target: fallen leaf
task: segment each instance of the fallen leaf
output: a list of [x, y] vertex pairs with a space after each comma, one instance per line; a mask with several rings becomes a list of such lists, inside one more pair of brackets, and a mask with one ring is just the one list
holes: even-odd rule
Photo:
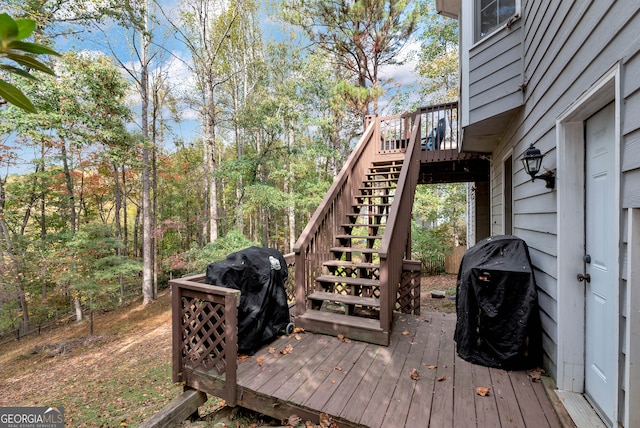
[[409, 331], [405, 329], [404, 331], [403, 329], [402, 335], [409, 335]]
[[415, 368], [410, 371], [410, 378], [413, 380], [419, 380], [419, 372]]
[[281, 349], [280, 352], [281, 354], [285, 355], [293, 352], [293, 346], [290, 344], [288, 344], [284, 347], [286, 348]]
[[299, 340], [297, 341], [301, 340], [301, 336], [299, 334], [295, 334], [295, 336], [294, 336], [296, 340]]
[[260, 362], [264, 361], [265, 358], [263, 357], [257, 357], [256, 360], [258, 362]]
[[334, 368], [334, 370], [341, 371], [343, 370], [341, 367], [337, 366]]
[[476, 389], [476, 393], [479, 395], [484, 397], [485, 396], [489, 395], [490, 389], [491, 388], [481, 387], [477, 387]]
[[437, 378], [437, 381], [441, 382], [442, 381], [446, 380], [446, 376], [441, 376]]
[[295, 333], [303, 333], [305, 332], [304, 328], [299, 327], [295, 327], [293, 331]]
[[268, 353], [273, 354], [274, 354], [278, 351], [273, 347], [269, 347], [268, 349]]
[[337, 337], [340, 341], [346, 343], [350, 343], [351, 341], [350, 339], [346, 337], [342, 334], [339, 334]]
[[544, 370], [539, 368], [531, 370], [528, 373], [528, 375], [531, 379], [532, 382], [538, 382], [541, 380], [541, 376], [544, 374]]
[[294, 427], [301, 423], [302, 419], [298, 416], [294, 414], [290, 416], [288, 416], [290, 417], [283, 421], [283, 425], [290, 427]]
[[334, 380], [331, 380], [332, 385], [333, 384], [337, 383], [336, 382], [335, 378]]
[[333, 423], [333, 422], [330, 416], [326, 413], [320, 413], [319, 424], [320, 428], [330, 428], [337, 427], [337, 425]]
[[426, 368], [431, 369], [435, 369], [438, 367], [435, 365], [430, 365]]

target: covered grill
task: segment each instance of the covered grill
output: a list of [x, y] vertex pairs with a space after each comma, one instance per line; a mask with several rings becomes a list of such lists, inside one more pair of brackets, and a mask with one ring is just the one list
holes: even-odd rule
[[238, 312], [238, 352], [252, 354], [261, 346], [272, 341], [279, 335], [292, 332], [293, 326], [290, 320], [289, 309], [284, 285], [288, 277], [288, 268], [283, 256], [278, 250], [254, 246], [238, 252], [230, 254], [224, 261], [209, 264], [207, 268], [205, 283], [240, 290], [241, 294]]
[[497, 236], [485, 239], [467, 251], [462, 260], [457, 280], [457, 324], [454, 338], [457, 344], [457, 352], [460, 357], [475, 364], [510, 370], [517, 370], [538, 366], [541, 362], [541, 330], [536, 286], [528, 248], [524, 241], [514, 236]]

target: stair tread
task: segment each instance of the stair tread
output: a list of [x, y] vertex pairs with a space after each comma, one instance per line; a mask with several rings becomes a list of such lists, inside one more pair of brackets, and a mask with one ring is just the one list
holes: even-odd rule
[[344, 277], [333, 275], [321, 275], [316, 278], [316, 282], [335, 283], [343, 283], [348, 285], [371, 286], [380, 286], [380, 281], [378, 280], [363, 278]]
[[357, 213], [353, 212], [348, 214], [347, 215], [347, 216], [352, 217], [360, 217], [358, 216], [367, 217], [386, 216], [389, 214], [385, 213]]
[[320, 292], [314, 292], [307, 296], [309, 300], [319, 300], [337, 302], [352, 305], [358, 305], [372, 307], [380, 307], [380, 299], [373, 297], [365, 297], [349, 295], [340, 294], [336, 293], [324, 292], [318, 291]]
[[393, 204], [387, 203], [372, 204], [370, 203], [357, 203], [352, 206], [357, 207], [389, 207]]
[[384, 223], [382, 224], [369, 224], [351, 223], [345, 223], [340, 225], [343, 227], [352, 227], [350, 228], [359, 227], [383, 227], [387, 224]]
[[327, 323], [339, 327], [357, 328], [374, 331], [381, 331], [380, 320], [355, 316], [309, 309], [303, 314], [297, 317], [299, 318], [312, 321], [317, 321]]
[[381, 235], [355, 235], [346, 234], [342, 235], [336, 235], [336, 239], [365, 239], [370, 240], [377, 239], [381, 239], [384, 237]]
[[379, 249], [368, 248], [348, 247], [334, 247], [330, 249], [330, 251], [335, 252], [357, 252], [369, 254], [376, 253], [380, 252], [379, 251]]
[[357, 262], [347, 261], [331, 260], [323, 263], [324, 266], [331, 267], [346, 267], [360, 269], [375, 269], [380, 267], [379, 263], [373, 263]]
[[396, 185], [392, 185], [394, 186], [365, 186], [357, 188], [360, 190], [383, 190], [394, 189], [398, 186]]

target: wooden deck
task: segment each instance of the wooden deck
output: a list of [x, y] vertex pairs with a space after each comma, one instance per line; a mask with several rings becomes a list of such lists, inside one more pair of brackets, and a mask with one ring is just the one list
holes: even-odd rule
[[[306, 332], [280, 338], [252, 356], [239, 359], [237, 373], [238, 405], [283, 419], [294, 414], [317, 424], [321, 413], [327, 413], [339, 426], [396, 427], [561, 427], [560, 422], [540, 382], [533, 382], [525, 371], [508, 372], [474, 365], [457, 357], [453, 338], [456, 316], [430, 313], [422, 316], [397, 315], [388, 347]], [[223, 377], [212, 371], [198, 373], [203, 389], [221, 383]], [[487, 397], [476, 394], [476, 387], [490, 388]], [[412, 380], [411, 372], [415, 369], [420, 377]]]

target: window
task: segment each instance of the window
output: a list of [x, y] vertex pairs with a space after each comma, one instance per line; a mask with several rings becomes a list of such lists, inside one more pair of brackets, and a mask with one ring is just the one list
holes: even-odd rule
[[483, 38], [504, 23], [510, 18], [516, 14], [517, 6], [516, 4], [517, 0], [476, 0], [477, 15], [478, 23], [477, 28], [478, 40]]

